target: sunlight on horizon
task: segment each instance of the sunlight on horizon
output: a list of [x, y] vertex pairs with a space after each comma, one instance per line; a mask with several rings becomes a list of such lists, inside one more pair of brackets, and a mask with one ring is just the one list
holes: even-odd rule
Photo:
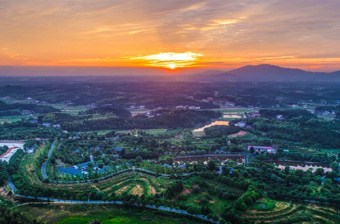
[[144, 66], [167, 68], [173, 70], [177, 68], [184, 68], [197, 66], [197, 63], [199, 59], [203, 56], [203, 54], [191, 52], [184, 52], [180, 53], [170, 52], [161, 52], [161, 53], [129, 58], [129, 59], [133, 60], [140, 61], [146, 65]]
[[162, 1], [154, 2], [149, 0], [103, 1], [53, 1], [31, 0], [19, 1], [1, 0], [0, 29], [6, 31], [1, 33], [0, 50], [0, 66], [69, 66], [100, 67], [157, 68], [180, 71], [187, 69], [229, 70], [252, 64], [266, 64], [325, 72], [340, 71], [340, 47], [339, 43], [340, 25], [339, 15], [340, 1], [331, 0], [326, 3], [317, 0], [311, 5], [308, 0], [302, 0], [295, 4], [285, 1], [270, 0], [266, 1], [255, 0], [253, 5], [243, 1], [220, 1], [216, 0], [204, 1]]

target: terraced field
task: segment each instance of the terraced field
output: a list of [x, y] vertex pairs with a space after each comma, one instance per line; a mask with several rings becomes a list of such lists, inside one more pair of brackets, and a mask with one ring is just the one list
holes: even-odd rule
[[[100, 198], [109, 199], [112, 197], [122, 195], [152, 196], [163, 192], [168, 184], [172, 182], [169, 178], [156, 177], [149, 174], [132, 171], [126, 172], [98, 182], [86, 183], [63, 184], [49, 183], [44, 183], [42, 180], [39, 163], [37, 162], [38, 158], [46, 154], [49, 144], [37, 150], [33, 155], [28, 155], [22, 160], [18, 176], [12, 178], [14, 183], [20, 191], [16, 193], [27, 195], [33, 192], [41, 192], [39, 196], [46, 196], [76, 199], [76, 198], [85, 200], [92, 199], [102, 199]], [[25, 184], [21, 184], [23, 179]]]
[[[128, 194], [142, 196], [142, 195], [146, 196], [150, 195], [151, 196], [161, 193], [165, 190], [167, 184], [172, 182], [169, 179], [161, 180], [161, 177], [155, 177], [147, 174], [134, 172], [133, 171], [121, 174], [120, 174], [109, 179], [104, 180], [97, 183], [68, 184], [63, 184], [43, 183], [36, 178], [32, 178], [28, 177], [29, 180], [36, 180], [31, 182], [31, 188], [39, 188], [48, 189], [49, 192], [55, 192], [54, 194], [58, 194], [57, 192], [68, 192], [68, 195], [72, 198], [81, 198], [85, 200], [92, 198], [93, 194], [102, 195], [99, 197], [109, 198], [116, 195]], [[59, 196], [66, 197], [62, 194]], [[87, 198], [83, 197], [87, 196]], [[95, 199], [99, 199], [98, 197]]]
[[[166, 190], [175, 180], [167, 177], [159, 177], [135, 170], [128, 171], [97, 182], [66, 184], [46, 183], [42, 181], [41, 170], [41, 164], [37, 161], [46, 154], [50, 144], [47, 144], [35, 153], [25, 156], [21, 163], [17, 177], [12, 177], [15, 184], [18, 189], [18, 194], [34, 196], [41, 196], [53, 198], [84, 200], [117, 200], [138, 201], [141, 197], [156, 198]], [[333, 208], [314, 205], [304, 205], [296, 203], [278, 201], [274, 202], [274, 206], [269, 208], [272, 210], [263, 211], [261, 208], [256, 207], [244, 213], [242, 217], [254, 223], [278, 223], [282, 224], [287, 223], [309, 223], [332, 224], [340, 223], [339, 211]], [[187, 205], [199, 213], [203, 205], [209, 209], [217, 217], [224, 212], [225, 208], [231, 205], [235, 201], [220, 198], [220, 193], [228, 192], [232, 195], [238, 197], [242, 195], [243, 191], [235, 187], [213, 180], [206, 181], [203, 177], [197, 176], [193, 176], [186, 178], [182, 178], [184, 190], [180, 193], [171, 201], [171, 205], [178, 206]], [[192, 193], [196, 183], [205, 182], [205, 186], [199, 193]], [[75, 220], [70, 219], [70, 224]]]
[[[107, 188], [102, 190], [108, 190], [111, 194], [113, 193], [117, 195], [128, 194], [140, 196], [144, 195], [145, 196], [152, 196], [161, 193], [165, 190], [165, 185], [157, 181], [158, 178], [149, 175], [138, 173], [132, 173], [126, 175], [125, 178], [120, 179], [114, 186], [110, 189]], [[102, 186], [101, 184], [100, 189], [104, 188]], [[168, 180], [168, 183], [170, 183], [170, 180]]]
[[340, 219], [339, 212], [332, 208], [323, 207], [314, 205], [307, 205], [295, 204], [287, 202], [277, 202], [276, 208], [272, 211], [261, 211], [251, 210], [247, 211], [244, 217], [247, 218], [255, 223], [274, 223], [281, 224], [288, 223], [286, 224], [295, 223], [310, 223], [331, 224], [340, 223]]
[[311, 205], [306, 208], [310, 211], [310, 212], [315, 220], [319, 222], [320, 223], [340, 223], [340, 212], [335, 210], [336, 209], [331, 208], [315, 206], [316, 205]]

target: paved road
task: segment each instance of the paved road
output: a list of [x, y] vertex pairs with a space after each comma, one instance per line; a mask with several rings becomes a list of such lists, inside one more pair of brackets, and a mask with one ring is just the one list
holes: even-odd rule
[[[113, 201], [91, 200], [83, 201], [85, 200], [67, 200], [54, 198], [42, 197], [27, 196], [16, 194], [15, 195], [16, 197], [20, 197], [23, 198], [36, 200], [45, 201], [45, 203], [41, 202], [42, 204], [46, 204], [46, 202], [58, 204], [80, 204], [87, 205], [91, 204], [102, 205], [113, 205], [111, 204], [120, 205], [124, 205], [124, 202], [122, 201], [117, 200]], [[173, 208], [166, 206], [149, 205], [145, 205], [138, 203], [132, 203], [134, 204], [129, 204], [130, 206], [147, 208], [150, 209], [168, 212], [194, 217], [202, 220], [217, 224], [220, 223], [211, 219], [204, 215], [200, 214], [191, 214], [185, 210], [184, 210]], [[37, 204], [37, 202], [32, 202], [32, 204]], [[26, 203], [24, 204], [28, 204], [30, 203]]]
[[50, 158], [51, 157], [56, 144], [57, 140], [54, 140], [52, 144], [51, 145], [50, 149], [48, 153], [48, 157], [46, 161], [42, 164], [41, 170], [43, 179], [48, 179], [48, 176], [46, 170], [47, 164]]
[[[116, 200], [112, 201], [94, 200], [69, 200], [54, 198], [44, 197], [28, 196], [24, 195], [16, 194], [16, 188], [11, 179], [10, 177], [8, 180], [8, 185], [10, 188], [13, 194], [17, 197], [29, 199], [42, 201], [41, 204], [46, 204], [46, 202], [50, 203], [63, 204], [86, 204], [109, 205], [115, 204], [116, 205], [124, 205], [123, 201]], [[162, 211], [175, 213], [178, 214], [194, 217], [202, 220], [217, 224], [220, 223], [211, 219], [204, 215], [200, 214], [191, 214], [184, 210], [173, 208], [167, 206], [147, 205], [143, 205], [138, 203], [134, 203], [132, 204], [128, 204], [135, 207], [140, 207]], [[32, 204], [36, 204], [39, 202], [32, 202]], [[29, 203], [25, 203], [23, 204], [27, 204]]]
[[[44, 201], [40, 203], [44, 203], [49, 202], [49, 203], [68, 204], [91, 204], [106, 205], [113, 204], [118, 205], [122, 205], [125, 203], [122, 201], [117, 200], [113, 201], [93, 200], [86, 200], [88, 201], [80, 200], [66, 200], [62, 199], [45, 197], [29, 196], [24, 195], [16, 194], [16, 188], [10, 177], [8, 180], [8, 184], [13, 194], [17, 197], [35, 200]], [[168, 212], [194, 217], [202, 220], [207, 221], [218, 224], [218, 222], [216, 222], [204, 215], [200, 214], [190, 214], [185, 210], [177, 209], [165, 206], [147, 205], [143, 205], [138, 203], [134, 203], [130, 206], [139, 207], [144, 207], [150, 209], [158, 210]], [[42, 165], [41, 170], [43, 178], [46, 179], [48, 178], [46, 170], [47, 163], [52, 155], [54, 149], [56, 144], [56, 139], [51, 145], [50, 149], [48, 153], [48, 157], [46, 161]], [[140, 168], [136, 168], [135, 171], [143, 172], [155, 175], [156, 173], [151, 171]], [[161, 175], [164, 176], [171, 176], [166, 174]], [[189, 174], [181, 174], [185, 176]], [[33, 202], [36, 203], [38, 202]]]
[[13, 182], [12, 181], [11, 177], [9, 177], [8, 181], [8, 185], [10, 188], [13, 194], [15, 194], [16, 190], [16, 188]]
[[[96, 179], [87, 180], [71, 181], [58, 181], [50, 180], [49, 184], [76, 184], [93, 183], [99, 181], [106, 180], [113, 177], [126, 172], [131, 172], [135, 171], [136, 172], [140, 172], [144, 173], [158, 177], [159, 176], [167, 178], [173, 176], [170, 174], [162, 174], [158, 173], [148, 170], [141, 168], [134, 168], [134, 169], [130, 167], [126, 169], [118, 171], [119, 172], [109, 174], [106, 176], [101, 177]], [[185, 177], [190, 176], [195, 174], [199, 174], [201, 172], [192, 172], [190, 173], [184, 173], [176, 175], [178, 177]]]

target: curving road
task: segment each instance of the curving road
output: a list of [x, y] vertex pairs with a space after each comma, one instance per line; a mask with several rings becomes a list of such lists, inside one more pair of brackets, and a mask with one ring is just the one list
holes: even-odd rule
[[[105, 176], [94, 179], [87, 180], [69, 181], [61, 181], [50, 180], [49, 184], [61, 184], [59, 185], [66, 184], [79, 184], [90, 183], [94, 183], [97, 181], [107, 180], [108, 179], [123, 173], [128, 172], [132, 172], [132, 171], [144, 173], [158, 177], [159, 176], [163, 177], [168, 178], [172, 176], [171, 174], [164, 174], [156, 173], [156, 172], [141, 168], [133, 168], [129, 167], [129, 168], [115, 172], [116, 173], [111, 173]], [[199, 172], [193, 172], [189, 173], [184, 173], [176, 175], [178, 177], [187, 177], [196, 174], [201, 173]]]
[[[62, 204], [82, 204], [86, 205], [87, 204], [108, 205], [112, 204], [117, 205], [125, 205], [124, 201], [115, 200], [111, 201], [95, 200], [68, 200], [55, 198], [45, 197], [29, 196], [17, 194], [15, 193], [17, 189], [11, 179], [10, 177], [8, 180], [8, 185], [12, 192], [15, 197], [30, 199], [35, 200], [42, 201], [41, 204], [51, 203]], [[150, 204], [148, 205], [144, 205], [140, 203], [128, 204], [131, 206], [151, 209], [168, 212], [194, 217], [198, 219], [206, 221], [217, 224], [219, 223], [202, 214], [192, 214], [185, 210], [179, 209], [174, 208], [166, 206], [159, 206]], [[41, 169], [43, 179], [48, 179], [46, 171], [47, 163], [52, 155], [53, 151], [55, 148], [57, 141], [58, 140], [54, 140], [51, 146], [49, 151], [47, 160], [43, 163]], [[122, 171], [124, 172], [133, 170], [139, 172], [144, 172], [153, 175], [158, 175], [154, 172], [140, 168], [136, 168], [134, 169], [127, 169]], [[168, 174], [162, 174], [160, 175], [166, 177], [171, 176]], [[187, 174], [182, 174], [182, 176], [192, 175], [189, 173]], [[31, 202], [35, 204], [40, 202]], [[27, 202], [23, 204], [28, 204]]]
[[[101, 205], [125, 205], [124, 201], [115, 200], [111, 201], [95, 200], [69, 200], [54, 198], [45, 197], [29, 196], [24, 195], [16, 194], [16, 188], [11, 179], [10, 177], [8, 180], [8, 185], [10, 188], [14, 196], [16, 197], [35, 200], [42, 201], [41, 204], [51, 203], [60, 204], [77, 204], [88, 205], [92, 204]], [[131, 206], [156, 210], [184, 215], [194, 217], [198, 219], [210, 222], [215, 224], [219, 224], [219, 222], [215, 221], [204, 215], [200, 214], [192, 214], [185, 210], [179, 209], [174, 208], [166, 206], [159, 206], [150, 204], [146, 205], [144, 205], [140, 203], [135, 203], [131, 204], [128, 204]], [[39, 204], [39, 202], [32, 202], [32, 204]], [[23, 203], [26, 204], [31, 204], [29, 203]]]
[[[14, 194], [16, 195], [15, 196], [28, 199], [38, 200], [56, 204], [76, 204], [87, 205], [91, 204], [102, 205], [123, 205], [126, 204], [122, 201], [117, 200], [115, 201], [90, 200], [86, 201], [80, 200], [67, 200], [54, 198], [42, 197], [27, 196]], [[204, 215], [200, 214], [192, 214], [185, 210], [173, 208], [166, 206], [159, 206], [148, 204], [150, 205], [145, 205], [138, 203], [129, 204], [129, 205], [135, 207], [139, 207], [168, 212], [174, 213], [182, 215], [194, 217], [199, 219], [202, 220], [217, 224], [220, 223], [211, 219]]]
[[51, 145], [50, 149], [48, 153], [48, 157], [46, 161], [42, 164], [41, 170], [42, 176], [44, 180], [49, 178], [48, 177], [46, 170], [47, 164], [52, 155], [53, 151], [55, 148], [57, 142], [56, 138]]
[[7, 183], [13, 194], [15, 194], [16, 190], [17, 190], [13, 182], [12, 181], [11, 177], [10, 176]]

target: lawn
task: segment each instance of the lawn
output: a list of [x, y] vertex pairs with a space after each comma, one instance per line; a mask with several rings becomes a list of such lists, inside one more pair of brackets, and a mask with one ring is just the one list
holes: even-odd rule
[[144, 210], [132, 208], [125, 208], [114, 206], [98, 206], [62, 205], [25, 205], [16, 209], [33, 219], [41, 220], [45, 223], [72, 224], [85, 224], [95, 220], [97, 220], [104, 224], [116, 224], [120, 223], [129, 224], [175, 224], [180, 223], [195, 224], [202, 223], [202, 221], [195, 221], [188, 218], [169, 213], [164, 213], [146, 209]]
[[48, 144], [40, 146], [34, 153], [35, 154], [29, 154], [25, 155], [21, 163], [18, 174], [19, 173], [26, 178], [29, 178], [30, 182], [30, 183], [35, 184], [40, 183], [41, 175], [41, 166], [38, 166], [38, 158], [44, 155], [47, 155], [47, 153], [50, 147], [50, 143], [48, 143]]
[[[138, 131], [148, 133], [146, 134], [156, 135], [163, 134], [168, 130], [166, 129], [138, 129]], [[129, 130], [116, 130], [117, 133], [128, 133], [131, 131]]]
[[139, 216], [123, 215], [119, 216], [120, 215], [108, 214], [99, 213], [97, 214], [91, 214], [84, 216], [72, 216], [65, 219], [57, 223], [64, 224], [75, 224], [80, 223], [78, 224], [88, 223], [91, 221], [96, 220], [100, 221], [104, 224], [119, 224], [123, 223], [128, 224], [138, 224], [136, 223], [143, 224], [163, 224], [169, 223], [173, 224], [178, 223], [171, 220], [167, 220], [156, 217], [152, 218], [151, 219], [146, 216], [142, 218], [141, 220]]
[[86, 111], [88, 109], [87, 107], [83, 105], [79, 106], [71, 105], [67, 105], [60, 103], [56, 103], [58, 104], [44, 104], [50, 106], [51, 106], [55, 108], [60, 109], [63, 113], [67, 113], [71, 115], [76, 115], [80, 112]]
[[94, 131], [86, 131], [81, 133], [85, 133], [90, 134], [92, 133], [95, 133], [100, 136], [106, 135], [108, 133], [112, 131], [113, 130], [98, 130]]
[[242, 114], [242, 113], [255, 111], [255, 109], [248, 108], [244, 107], [220, 107], [222, 108], [212, 109], [210, 110], [214, 111], [218, 111], [224, 113], [229, 113]]

